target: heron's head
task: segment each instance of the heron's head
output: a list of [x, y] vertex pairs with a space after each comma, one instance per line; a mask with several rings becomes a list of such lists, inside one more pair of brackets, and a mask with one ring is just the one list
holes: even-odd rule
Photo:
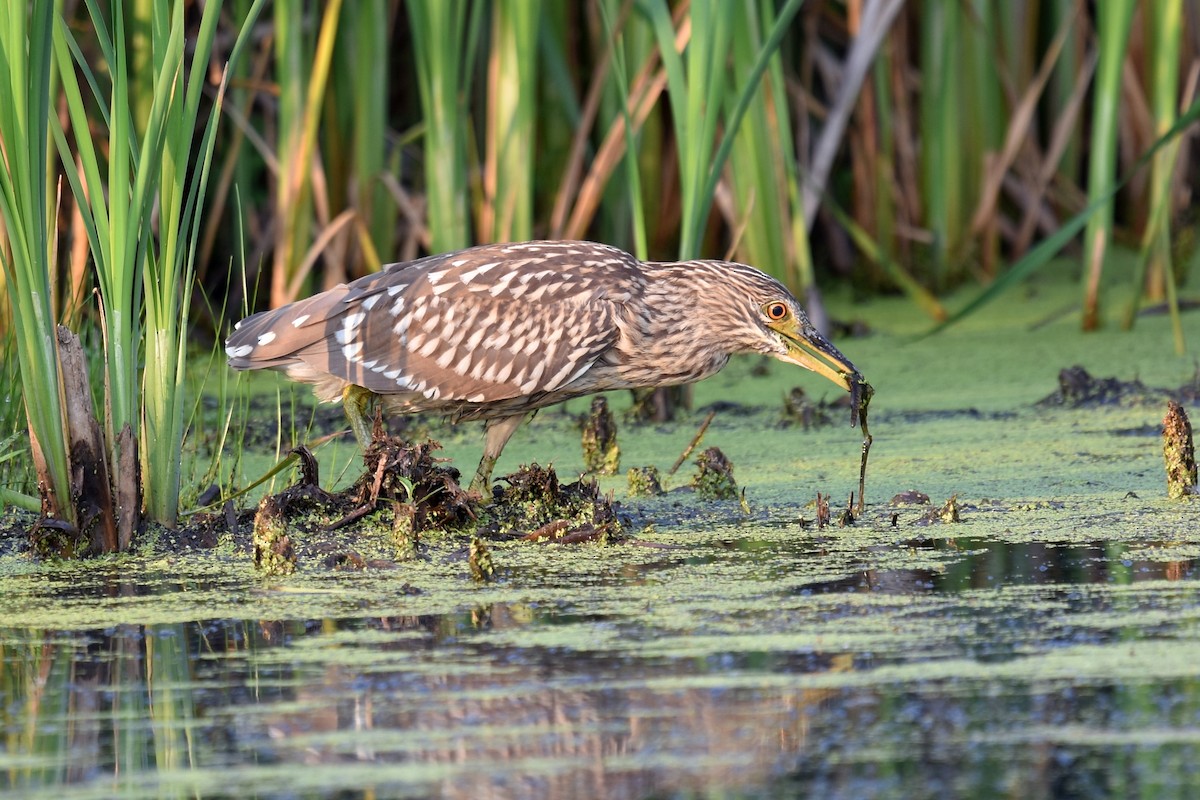
[[696, 261], [687, 263], [699, 298], [707, 308], [712, 332], [729, 352], [759, 352], [804, 368], [823, 376], [851, 393], [861, 376], [854, 364], [814, 327], [796, 299], [780, 282], [754, 268], [733, 262]]

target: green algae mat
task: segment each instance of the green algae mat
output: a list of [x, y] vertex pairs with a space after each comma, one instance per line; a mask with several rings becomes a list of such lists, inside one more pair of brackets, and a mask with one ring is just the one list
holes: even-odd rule
[[[743, 360], [695, 390], [695, 409], [671, 423], [631, 425], [620, 418], [628, 399], [614, 395], [622, 466], [670, 467], [710, 411], [717, 411], [703, 441], [728, 455], [745, 500], [706, 500], [688, 490], [690, 459], [657, 498], [628, 498], [624, 474], [599, 480], [620, 504], [628, 536], [618, 544], [491, 541], [492, 581], [472, 581], [467, 538], [428, 535], [414, 561], [389, 560], [386, 536], [360, 531], [364, 569], [345, 571], [303, 551], [293, 575], [264, 577], [237, 541], [202, 550], [145, 545], [139, 555], [74, 564], [45, 563], [21, 555], [0, 559], [0, 788], [24, 797], [460, 797], [464, 798], [1085, 797], [1189, 797], [1200, 791], [1200, 502], [1167, 499], [1160, 430], [1168, 395], [1200, 413], [1194, 355], [1174, 356], [1166, 317], [1144, 315], [1133, 332], [1078, 333], [1074, 283], [1048, 277], [940, 336], [913, 340], [928, 325], [903, 301], [832, 299], [834, 317], [867, 320], [871, 334], [837, 341], [875, 388], [865, 513], [845, 526], [837, 518], [858, 484], [860, 437], [845, 408], [819, 409], [831, 423], [807, 427], [783, 413], [789, 390], [802, 385], [817, 402], [836, 399], [820, 380], [783, 366]], [[590, 407], [584, 399], [541, 415], [514, 437], [497, 474], [536, 460], [574, 478], [584, 465], [576, 419]], [[469, 474], [480, 445], [479, 430], [435, 428], [451, 460]], [[334, 442], [315, 451], [330, 484], [344, 479], [353, 448]], [[1077, 365], [1110, 385], [1060, 385], [1060, 372]], [[1200, 318], [1183, 316], [1192, 345], [1200, 348]], [[817, 494], [830, 498], [831, 521], [818, 524]]]

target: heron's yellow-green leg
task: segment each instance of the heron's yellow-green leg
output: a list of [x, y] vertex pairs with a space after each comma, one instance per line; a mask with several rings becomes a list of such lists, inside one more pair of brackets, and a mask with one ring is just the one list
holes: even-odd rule
[[483, 456], [468, 490], [486, 496], [490, 488], [490, 478], [496, 462], [506, 444], [525, 419], [526, 414], [521, 414], [488, 420], [485, 425], [485, 442]]
[[372, 427], [368, 421], [366, 412], [374, 393], [363, 387], [351, 384], [346, 386], [343, 392], [343, 404], [346, 416], [364, 453], [373, 440]]

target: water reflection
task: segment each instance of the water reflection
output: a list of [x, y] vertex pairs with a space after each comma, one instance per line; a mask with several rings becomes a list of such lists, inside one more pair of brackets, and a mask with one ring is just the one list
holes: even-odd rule
[[[1150, 657], [1143, 675], [1059, 666], [1054, 656], [1083, 647], [1122, 658], [1153, 638], [1194, 649], [1200, 605], [1197, 590], [1132, 594], [1117, 589], [1144, 581], [1183, 582], [1194, 577], [1194, 561], [1153, 562], [1114, 544], [1008, 544], [931, 538], [905, 544], [938, 559], [930, 569], [864, 569], [847, 577], [779, 591], [777, 611], [740, 609], [663, 619], [523, 602], [464, 603], [457, 614], [262, 620], [220, 619], [82, 630], [0, 628], [0, 788], [32, 796], [437, 796], [454, 798], [994, 796], [1186, 795], [1200, 789], [1200, 678]], [[150, 581], [90, 590], [107, 597], [162, 591], [163, 584]], [[1130, 626], [1103, 614], [1161, 609], [1164, 621]], [[663, 643], [693, 639], [710, 642], [689, 655]], [[534, 637], [560, 629], [576, 632], [555, 645]], [[621, 573], [630, 585], [650, 582], [646, 573]], [[871, 625], [857, 638], [845, 638], [864, 622]], [[1021, 667], [1040, 658], [1046, 667]]]
[[[903, 543], [914, 551], [949, 556], [932, 569], [879, 569], [872, 566], [870, 554], [884, 551], [883, 547], [872, 548], [862, 560], [862, 569], [849, 576], [805, 585], [799, 591], [807, 593], [828, 593], [862, 591], [893, 593], [953, 593], [979, 589], [996, 589], [1006, 586], [1046, 586], [1050, 585], [1127, 584], [1157, 580], [1178, 581], [1196, 578], [1197, 559], [1163, 560], [1131, 557], [1129, 545], [1107, 541], [1080, 543], [1043, 542], [1009, 543], [967, 538], [922, 538]], [[1141, 545], [1137, 552], [1145, 552], [1150, 545]]]
[[953, 549], [965, 553], [964, 557], [949, 565], [936, 582], [937, 590], [950, 592], [1017, 584], [1026, 585], [1115, 583], [1124, 584], [1156, 580], [1178, 581], [1195, 577], [1196, 560], [1154, 560], [1131, 558], [1129, 545], [1107, 541], [1076, 543], [1034, 542], [1015, 544], [965, 539], [932, 539], [922, 545], [937, 550]]

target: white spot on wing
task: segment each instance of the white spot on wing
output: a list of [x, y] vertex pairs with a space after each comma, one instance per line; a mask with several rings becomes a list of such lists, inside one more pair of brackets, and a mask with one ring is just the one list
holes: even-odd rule
[[310, 319], [310, 315], [304, 314], [294, 319], [292, 323], [294, 327], [298, 328], [302, 326]]
[[374, 294], [369, 296], [362, 301], [362, 307], [369, 310], [373, 308], [379, 301], [382, 295], [378, 294]]
[[491, 263], [484, 264], [471, 270], [466, 271], [460, 275], [460, 281], [465, 284], [469, 283], [479, 276], [485, 274], [499, 265], [496, 261]]
[[572, 361], [564, 365], [547, 383], [547, 388], [554, 389], [571, 382], [582, 375], [591, 367], [591, 363], [585, 363], [573, 374], [565, 382], [564, 380], [571, 369], [576, 365], [578, 356], [578, 351], [572, 354]]
[[276, 333], [273, 331], [268, 331], [258, 336], [258, 346], [264, 346], [269, 344], [276, 339]]
[[232, 348], [227, 348], [227, 354], [233, 358], [241, 358], [249, 355], [253, 350], [253, 346], [248, 344]]
[[343, 347], [343, 351], [344, 357], [348, 360], [354, 360], [362, 350], [363, 346], [363, 342], [357, 342], [352, 344], [348, 344]]
[[465, 346], [468, 351], [474, 351], [479, 345], [483, 337], [487, 332], [485, 328], [479, 326], [471, 335], [468, 339]]
[[509, 273], [495, 283], [488, 292], [495, 298], [508, 289], [508, 286], [513, 277], [513, 273]]
[[520, 388], [523, 393], [528, 394], [534, 391], [539, 386], [538, 382], [545, 369], [545, 363], [540, 361], [533, 369], [527, 381], [522, 384]]

